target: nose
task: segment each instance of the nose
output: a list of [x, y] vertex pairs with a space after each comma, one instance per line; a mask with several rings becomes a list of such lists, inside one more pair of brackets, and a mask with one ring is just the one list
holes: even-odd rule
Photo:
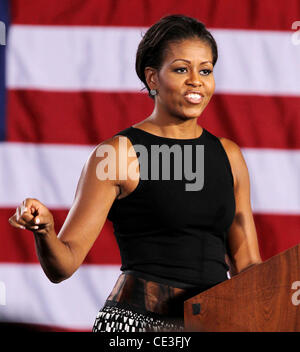
[[198, 86], [202, 86], [203, 84], [202, 77], [198, 71], [194, 70], [189, 72], [191, 73], [187, 79], [186, 83], [187, 85]]

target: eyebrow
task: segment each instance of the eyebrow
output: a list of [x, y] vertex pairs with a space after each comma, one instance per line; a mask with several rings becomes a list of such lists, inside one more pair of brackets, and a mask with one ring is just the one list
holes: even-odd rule
[[[184, 61], [190, 64], [191, 62], [191, 61], [184, 59], [176, 59], [172, 61], [171, 64], [175, 62], [176, 61]], [[209, 63], [213, 64], [212, 63], [211, 61], [203, 61], [205, 62], [201, 62], [200, 64]]]

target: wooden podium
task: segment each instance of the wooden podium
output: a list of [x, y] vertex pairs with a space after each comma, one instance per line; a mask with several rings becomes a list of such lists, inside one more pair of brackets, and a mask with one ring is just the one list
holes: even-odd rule
[[300, 331], [300, 243], [260, 264], [256, 265], [241, 273], [189, 299], [184, 302], [184, 311], [185, 331], [220, 332], [290, 332]]

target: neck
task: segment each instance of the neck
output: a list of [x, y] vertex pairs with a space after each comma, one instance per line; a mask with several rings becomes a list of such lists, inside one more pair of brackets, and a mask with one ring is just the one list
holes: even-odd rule
[[158, 133], [158, 134], [168, 138], [182, 139], [197, 138], [202, 132], [202, 128], [197, 122], [197, 118], [193, 118], [185, 120], [181, 119], [178, 117], [165, 114], [160, 114], [154, 109], [153, 113], [146, 119], [144, 121], [152, 131]]

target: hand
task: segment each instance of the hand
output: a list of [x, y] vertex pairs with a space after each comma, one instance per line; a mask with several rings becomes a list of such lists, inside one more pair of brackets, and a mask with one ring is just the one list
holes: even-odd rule
[[51, 213], [46, 206], [42, 204], [39, 200], [32, 198], [26, 198], [22, 203], [22, 204], [17, 207], [16, 212], [13, 216], [8, 219], [9, 223], [14, 227], [23, 229], [27, 229], [35, 233], [46, 235], [47, 234], [54, 230], [54, 221], [53, 217]]

